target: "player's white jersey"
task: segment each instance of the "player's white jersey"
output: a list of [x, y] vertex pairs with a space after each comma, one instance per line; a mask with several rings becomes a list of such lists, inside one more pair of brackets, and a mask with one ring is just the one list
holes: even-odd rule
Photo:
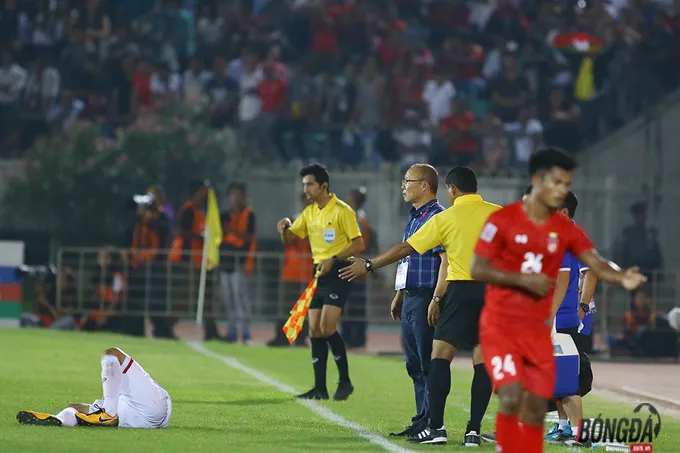
[[[130, 428], [164, 428], [168, 426], [172, 412], [172, 404], [168, 392], [152, 379], [150, 375], [131, 357], [127, 357], [122, 365], [123, 371], [121, 391], [118, 405], [119, 427]], [[97, 400], [92, 404], [91, 411], [104, 407], [104, 400]]]

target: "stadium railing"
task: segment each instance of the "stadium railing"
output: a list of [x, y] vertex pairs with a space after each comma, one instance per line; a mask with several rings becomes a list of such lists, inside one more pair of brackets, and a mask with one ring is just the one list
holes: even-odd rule
[[[183, 252], [183, 262], [175, 263], [168, 261], [170, 250], [160, 250], [155, 261], [133, 266], [133, 251], [129, 249], [62, 247], [57, 254], [57, 268], [60, 273], [70, 273], [71, 279], [59, 279], [57, 301], [58, 308], [64, 312], [83, 313], [111, 308], [120, 314], [192, 319], [196, 317], [200, 272], [190, 259], [196, 253]], [[297, 283], [284, 281], [282, 275], [285, 257], [283, 253], [257, 252], [252, 254], [253, 272], [246, 277], [249, 303], [252, 308], [252, 320], [270, 322], [287, 318], [290, 310], [311, 279], [311, 265], [299, 270]], [[389, 306], [393, 296], [394, 266], [379, 270], [373, 277], [355, 281], [343, 320], [365, 321], [371, 324], [397, 324], [390, 319]], [[631, 294], [615, 286], [599, 284], [595, 294], [597, 309], [594, 321], [594, 330], [600, 338], [618, 334], [622, 331], [621, 317], [631, 306]], [[680, 307], [680, 270], [653, 272], [649, 283], [653, 302], [663, 313], [667, 313], [674, 307]], [[223, 266], [207, 272], [206, 283], [204, 317], [227, 318], [227, 303], [220, 289], [219, 275]], [[245, 259], [248, 254], [224, 253], [220, 257], [221, 266], [239, 259]], [[118, 272], [124, 283], [119, 289], [112, 306], [113, 274]]]
[[[63, 247], [57, 252], [57, 267], [60, 274], [72, 274], [72, 279], [59, 279], [57, 291], [57, 306], [62, 312], [85, 313], [92, 311], [102, 311], [112, 307], [115, 312], [132, 315], [161, 316], [180, 318], [195, 318], [199, 291], [200, 270], [190, 259], [201, 253], [184, 252], [180, 263], [169, 262], [170, 249], [157, 252], [157, 260], [134, 266], [131, 249]], [[312, 264], [299, 271], [300, 277], [297, 282], [285, 282], [281, 276], [285, 258], [284, 253], [256, 252], [252, 256], [254, 266], [251, 274], [246, 276], [249, 304], [252, 308], [253, 320], [270, 321], [288, 317], [290, 310], [312, 279]], [[392, 296], [393, 272], [389, 269], [354, 284], [344, 319], [366, 320], [380, 323], [389, 321], [389, 306]], [[222, 266], [207, 272], [206, 281], [204, 316], [225, 319], [227, 302], [223, 297], [220, 288], [220, 274]], [[247, 258], [247, 254], [221, 254], [220, 262], [223, 267], [228, 262]], [[114, 274], [120, 275], [124, 284], [116, 289], [113, 284]], [[105, 266], [101, 266], [103, 253], [107, 256]]]

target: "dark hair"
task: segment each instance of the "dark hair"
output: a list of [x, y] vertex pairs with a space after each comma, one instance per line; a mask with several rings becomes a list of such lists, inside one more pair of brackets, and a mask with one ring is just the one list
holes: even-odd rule
[[465, 193], [476, 193], [478, 189], [478, 181], [475, 173], [471, 168], [463, 166], [458, 166], [449, 171], [445, 180], [446, 185], [454, 186], [462, 192]]
[[311, 164], [302, 168], [299, 173], [300, 177], [304, 177], [310, 175], [314, 176], [316, 182], [320, 185], [327, 183], [330, 187], [330, 180], [328, 172], [325, 167], [319, 164]]
[[554, 147], [550, 147], [541, 150], [532, 155], [529, 161], [529, 175], [532, 176], [538, 173], [548, 171], [555, 167], [557, 167], [567, 171], [572, 171], [578, 166], [575, 160], [565, 152], [558, 148]]
[[355, 199], [357, 204], [357, 208], [360, 209], [362, 208], [366, 200], [366, 197], [367, 191], [365, 187], [359, 187], [361, 188], [352, 189], [351, 194]]
[[236, 182], [229, 184], [227, 190], [227, 194], [231, 193], [233, 191], [239, 191], [245, 194], [246, 192], [246, 188], [245, 184]]
[[630, 211], [632, 214], [645, 213], [647, 208], [646, 204], [643, 202], [637, 202], [630, 206]]
[[570, 190], [565, 199], [563, 207], [568, 210], [568, 216], [573, 219], [575, 215], [576, 210], [578, 206], [578, 200], [575, 194]]
[[530, 194], [532, 190], [533, 186], [532, 185], [528, 185], [530, 186], [526, 187], [522, 193], [522, 197], [523, 197]]
[[190, 192], [192, 195], [194, 194], [199, 190], [203, 188], [208, 186], [208, 184], [207, 180], [202, 179], [198, 178], [194, 178], [189, 182], [189, 186]]

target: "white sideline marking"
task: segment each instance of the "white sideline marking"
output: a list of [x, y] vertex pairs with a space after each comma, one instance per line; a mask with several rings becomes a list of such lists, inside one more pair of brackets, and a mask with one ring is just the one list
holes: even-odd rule
[[680, 401], [668, 398], [664, 396], [644, 391], [638, 390], [638, 389], [626, 386], [622, 386], [621, 389], [625, 392], [633, 394], [639, 397], [653, 399], [661, 401], [665, 401], [674, 405], [680, 406]]
[[[375, 444], [392, 453], [416, 453], [416, 452], [393, 443], [366, 428], [335, 413], [315, 401], [309, 400], [297, 400], [297, 402], [317, 415], [339, 426], [350, 429], [363, 438]], [[272, 378], [261, 372], [242, 364], [239, 360], [213, 352], [200, 343], [194, 341], [186, 343], [189, 347], [202, 354], [222, 361], [225, 365], [243, 372], [263, 383], [274, 387], [283, 393], [293, 394], [297, 393], [295, 389]]]

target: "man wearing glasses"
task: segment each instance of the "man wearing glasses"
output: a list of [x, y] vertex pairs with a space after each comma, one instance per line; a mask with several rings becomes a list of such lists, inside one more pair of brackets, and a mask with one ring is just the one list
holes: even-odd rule
[[445, 402], [451, 389], [451, 375], [450, 366], [454, 356], [464, 346], [473, 347], [473, 358], [474, 374], [471, 390], [470, 419], [466, 428], [463, 445], [469, 447], [479, 446], [481, 423], [492, 393], [491, 381], [485, 369], [479, 345], [479, 319], [485, 296], [485, 283], [472, 279], [470, 272], [473, 249], [490, 214], [501, 209], [498, 205], [486, 202], [477, 194], [478, 184], [476, 174], [470, 168], [458, 166], [451, 170], [446, 177], [446, 188], [451, 207], [434, 216], [409, 238], [380, 255], [371, 259], [356, 258], [351, 266], [340, 269], [340, 277], [350, 281], [416, 253], [423, 254], [440, 245], [445, 249], [448, 265], [446, 272], [446, 290], [441, 298], [438, 284], [428, 311], [428, 322], [435, 327], [428, 379], [428, 426], [409, 435], [408, 441], [421, 444], [446, 444], [448, 440], [444, 424]]
[[[401, 321], [402, 342], [406, 358], [406, 369], [413, 382], [416, 405], [416, 414], [412, 417], [410, 426], [398, 433], [390, 433], [391, 436], [408, 436], [419, 432], [427, 426], [428, 416], [428, 378], [434, 329], [428, 322], [428, 308], [432, 300], [440, 300], [446, 289], [447, 258], [444, 249], [440, 244], [422, 254], [412, 253], [399, 261], [395, 283], [395, 294], [390, 308], [392, 319]], [[415, 164], [407, 170], [401, 186], [404, 201], [412, 205], [403, 236], [403, 241], [407, 240], [433, 216], [445, 210], [437, 200], [438, 174], [435, 168], [426, 164]]]

